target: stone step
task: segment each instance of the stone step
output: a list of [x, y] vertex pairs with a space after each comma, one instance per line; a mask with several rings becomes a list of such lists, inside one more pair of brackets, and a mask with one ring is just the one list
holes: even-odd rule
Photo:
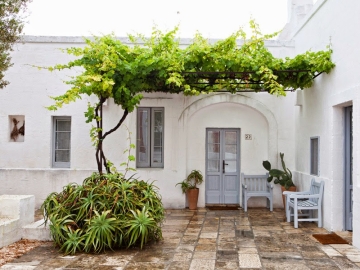
[[23, 226], [22, 231], [22, 238], [25, 239], [33, 240], [50, 241], [52, 240], [50, 233], [50, 230], [48, 224], [45, 227], [44, 220], [45, 219], [41, 219], [31, 224]]
[[15, 242], [22, 238], [22, 227], [27, 224], [34, 222], [34, 215], [35, 197], [32, 195], [0, 195], [0, 248], [6, 246]]
[[18, 237], [18, 227], [19, 219], [9, 217], [1, 216], [0, 217], [0, 248], [4, 246], [6, 246], [13, 243], [15, 238], [15, 241], [19, 240]]

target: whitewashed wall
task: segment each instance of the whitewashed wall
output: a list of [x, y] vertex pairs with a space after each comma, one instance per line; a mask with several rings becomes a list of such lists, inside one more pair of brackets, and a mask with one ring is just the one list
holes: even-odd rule
[[[65, 184], [73, 182], [81, 183], [92, 171], [96, 171], [95, 152], [89, 138], [90, 125], [85, 123], [84, 113], [87, 103], [91, 98], [85, 97], [80, 101], [67, 105], [55, 112], [48, 111], [43, 107], [53, 104], [49, 97], [65, 93], [67, 86], [61, 81], [76, 73], [39, 70], [30, 65], [48, 66], [69, 61], [70, 57], [58, 49], [73, 46], [83, 46], [82, 39], [74, 37], [25, 37], [25, 43], [17, 44], [13, 53], [14, 66], [7, 72], [7, 79], [12, 83], [0, 92], [0, 175], [1, 187], [0, 194], [34, 194], [36, 198], [36, 206], [39, 207], [46, 195], [53, 191], [60, 191]], [[185, 198], [180, 189], [174, 185], [183, 180], [192, 169], [199, 169], [205, 172], [205, 127], [229, 127], [241, 129], [241, 172], [250, 173], [265, 173], [261, 164], [263, 160], [268, 159], [272, 162], [274, 167], [279, 164], [278, 151], [286, 152], [286, 162], [291, 169], [295, 165], [294, 144], [294, 127], [293, 118], [295, 94], [291, 93], [285, 98], [279, 98], [266, 94], [249, 93], [240, 95], [217, 94], [207, 96], [186, 97], [182, 95], [146, 94], [140, 106], [160, 106], [165, 108], [165, 168], [138, 169], [138, 177], [147, 180], [156, 180], [166, 208], [181, 208], [185, 206]], [[51, 167], [52, 116], [71, 116], [72, 123], [71, 146], [71, 169], [56, 169]], [[128, 147], [126, 128], [121, 129], [108, 137], [105, 144], [106, 156], [116, 164], [120, 164], [124, 159], [122, 152]], [[24, 115], [26, 123], [24, 142], [10, 142], [9, 115]], [[114, 127], [123, 111], [110, 100], [104, 110], [104, 122], [105, 130]], [[267, 45], [277, 57], [293, 55], [293, 42], [268, 41]], [[125, 123], [132, 132], [132, 139], [135, 143], [136, 125], [136, 114], [131, 113]], [[280, 188], [275, 187], [275, 207], [281, 207]], [[205, 206], [205, 185], [202, 184], [199, 205]], [[265, 205], [265, 200], [250, 199], [249, 204], [254, 206]], [[253, 135], [253, 141], [244, 141], [245, 132]], [[190, 40], [184, 39], [182, 45], [186, 46]]]
[[[328, 75], [324, 73], [316, 79], [314, 87], [302, 91], [297, 94], [291, 93], [285, 98], [279, 98], [264, 94], [249, 93], [240, 95], [218, 94], [195, 97], [185, 97], [181, 95], [147, 94], [141, 102], [141, 106], [161, 106], [165, 108], [165, 165], [163, 169], [138, 169], [138, 176], [146, 180], [156, 180], [166, 208], [180, 208], [185, 206], [184, 196], [175, 184], [183, 180], [192, 169], [205, 170], [205, 127], [229, 127], [241, 129], [241, 173], [264, 173], [261, 163], [264, 158], [279, 166], [278, 152], [284, 152], [287, 166], [294, 171], [294, 178], [299, 190], [307, 189], [311, 180], [310, 169], [310, 137], [320, 136], [320, 175], [316, 179], [325, 181], [324, 215], [324, 227], [329, 230], [343, 230], [344, 200], [344, 151], [343, 147], [344, 135], [343, 107], [353, 105], [353, 165], [354, 196], [353, 243], [360, 249], [360, 137], [360, 80], [358, 74], [360, 58], [358, 27], [360, 23], [360, 1], [350, 0], [345, 3], [334, 0], [318, 0], [303, 21], [287, 28], [286, 37], [293, 38], [293, 42], [273, 41], [265, 43], [277, 57], [292, 56], [310, 49], [315, 51], [325, 49], [330, 43], [334, 51], [332, 58], [337, 67]], [[70, 104], [55, 112], [49, 112], [43, 107], [51, 104], [49, 96], [62, 94], [68, 87], [61, 81], [71, 74], [38, 70], [30, 65], [47, 66], [67, 62], [71, 58], [57, 49], [72, 46], [83, 46], [81, 38], [69, 37], [25, 37], [25, 43], [16, 44], [13, 54], [14, 66], [7, 72], [7, 79], [12, 83], [0, 92], [0, 194], [35, 194], [37, 208], [49, 192], [61, 190], [62, 186], [70, 182], [80, 182], [96, 168], [94, 151], [89, 139], [89, 125], [85, 124], [83, 113], [90, 98], [85, 98], [75, 104]], [[51, 137], [52, 123], [51, 118], [56, 115], [72, 117], [71, 169], [51, 169]], [[105, 150], [108, 157], [118, 165], [123, 161], [122, 151], [127, 147], [127, 132], [122, 128], [107, 139]], [[26, 124], [24, 142], [10, 142], [11, 115], [25, 116]], [[105, 129], [113, 127], [122, 111], [110, 101], [105, 109]], [[127, 118], [126, 123], [135, 136], [136, 117], [134, 113]], [[201, 188], [199, 206], [205, 206], [205, 184]], [[275, 187], [275, 207], [281, 206], [279, 187]], [[254, 206], [265, 205], [262, 199], [248, 202]], [[245, 132], [253, 135], [253, 141], [244, 141]], [[293, 106], [297, 95], [302, 106]], [[186, 46], [190, 40], [182, 39], [182, 46]], [[298, 1], [292, 1], [300, 5], [302, 1]]]
[[306, 187], [313, 176], [310, 176], [310, 136], [320, 136], [320, 174], [319, 179], [325, 180], [324, 216], [326, 229], [333, 231], [343, 229], [344, 198], [344, 124], [343, 107], [353, 105], [353, 189], [354, 193], [353, 240], [355, 246], [360, 247], [360, 168], [359, 164], [360, 114], [359, 102], [360, 98], [360, 78], [358, 74], [360, 57], [358, 28], [360, 24], [360, 18], [358, 14], [360, 7], [360, 2], [355, 0], [345, 2], [333, 0], [318, 0], [312, 10], [307, 16], [302, 24], [295, 30], [293, 34], [296, 45], [296, 53], [301, 53], [310, 48], [315, 51], [325, 49], [327, 45], [331, 44], [333, 51], [332, 59], [336, 65], [335, 69], [328, 75], [324, 74], [317, 78], [314, 87], [302, 91], [303, 105], [296, 109], [295, 121], [296, 125], [296, 175], [299, 181], [299, 186]]

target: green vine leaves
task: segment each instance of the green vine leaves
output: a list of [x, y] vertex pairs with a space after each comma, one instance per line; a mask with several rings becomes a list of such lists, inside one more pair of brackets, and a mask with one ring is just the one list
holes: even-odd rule
[[[275, 58], [265, 46], [265, 40], [277, 35], [278, 33], [267, 35], [262, 34], [257, 23], [252, 19], [249, 24], [252, 31], [251, 37], [247, 38], [246, 33], [241, 29], [225, 39], [212, 43], [199, 33], [196, 34], [191, 44], [184, 48], [179, 42], [177, 35], [178, 27], [166, 33], [154, 28], [150, 39], [141, 35], [129, 36], [130, 44], [121, 42], [112, 35], [108, 35], [91, 39], [85, 39], [86, 44], [83, 48], [75, 47], [64, 50], [78, 59], [65, 63], [46, 68], [51, 71], [78, 68], [83, 71], [66, 82], [71, 88], [62, 95], [53, 98], [54, 104], [47, 109], [55, 110], [70, 102], [80, 99], [82, 95], [96, 95], [100, 102], [96, 104], [89, 104], [86, 114], [86, 122], [99, 121], [95, 113], [96, 109], [107, 99], [113, 99], [115, 103], [130, 113], [135, 109], [142, 99], [142, 93], [148, 92], [182, 93], [186, 95], [193, 95], [206, 94], [216, 91], [226, 91], [234, 94], [245, 90], [260, 91], [266, 91], [271, 94], [279, 96], [285, 96], [285, 89], [303, 89], [311, 86], [316, 75], [323, 72], [329, 73], [335, 65], [331, 60], [331, 49], [315, 52], [308, 51], [293, 58]], [[230, 76], [218, 76], [218, 72], [241, 72], [246, 74], [243, 78], [241, 84], [238, 78]], [[91, 131], [94, 137], [99, 130], [99, 126]], [[206, 77], [199, 76], [199, 73], [211, 74]], [[242, 40], [241, 46], [238, 44]], [[290, 70], [294, 72], [284, 72]]]
[[[111, 35], [86, 39], [86, 46], [82, 48], [70, 48], [65, 51], [79, 58], [66, 64], [47, 68], [51, 70], [60, 70], [78, 67], [83, 68], [83, 72], [65, 83], [72, 86], [64, 95], [52, 97], [56, 103], [47, 109], [54, 110], [85, 95], [94, 95], [104, 99], [113, 98], [115, 103], [131, 113], [139, 103], [143, 92], [183, 93], [187, 95], [198, 95], [220, 90], [228, 91], [233, 93], [246, 89], [258, 90], [262, 89], [274, 95], [284, 96], [286, 88], [303, 89], [312, 85], [314, 75], [323, 72], [329, 73], [335, 64], [330, 60], [331, 50], [315, 52], [308, 51], [293, 58], [287, 58], [283, 59], [274, 57], [265, 46], [265, 40], [278, 34], [262, 35], [257, 24], [251, 19], [250, 24], [252, 31], [251, 37], [247, 39], [245, 32], [241, 29], [227, 38], [212, 44], [200, 34], [196, 34], [191, 44], [185, 48], [181, 46], [176, 36], [178, 28], [166, 33], [154, 28], [151, 38], [146, 38], [140, 35], [128, 37], [133, 44], [125, 44]], [[236, 84], [237, 79], [229, 78], [213, 78], [214, 82], [209, 84], [212, 78], [203, 79], [196, 76], [187, 76], [185, 72], [249, 72], [247, 80], [261, 83], [253, 85]], [[89, 106], [86, 116], [87, 122], [91, 122], [95, 116], [93, 112], [96, 105]], [[277, 72], [286, 70], [306, 70], [306, 72], [294, 72], [290, 77], [288, 73]], [[243, 39], [243, 45], [238, 45], [238, 39]], [[208, 82], [205, 88], [201, 82]]]

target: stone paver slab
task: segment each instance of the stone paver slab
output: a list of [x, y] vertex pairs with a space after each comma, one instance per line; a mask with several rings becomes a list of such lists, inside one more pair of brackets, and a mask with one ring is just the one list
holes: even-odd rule
[[210, 270], [215, 269], [215, 260], [209, 260], [193, 259], [190, 266], [190, 270]]
[[[274, 212], [270, 212], [266, 209], [249, 208], [246, 214], [243, 210], [233, 211], [209, 211], [201, 208], [197, 211], [181, 210], [166, 210], [166, 221], [163, 226], [163, 240], [146, 245], [142, 250], [139, 248], [121, 249], [100, 254], [85, 254], [81, 253], [70, 256], [63, 256], [51, 243], [47, 243], [4, 265], [0, 269], [72, 270], [77, 269], [98, 269], [105, 270], [152, 269], [186, 270], [191, 269], [288, 269], [292, 270], [303, 269], [329, 270], [336, 269], [360, 269], [360, 251], [351, 245], [322, 245], [312, 237], [312, 233], [325, 233], [325, 229], [317, 227], [315, 223], [299, 222], [299, 229], [294, 229], [292, 223], [284, 222], [285, 215], [283, 209], [274, 209]], [[350, 232], [343, 232], [344, 237], [351, 239]]]
[[215, 252], [207, 251], [197, 251], [199, 252], [194, 252], [193, 257], [193, 259], [200, 259], [215, 260], [216, 258], [216, 252], [214, 251]]
[[238, 253], [241, 254], [258, 254], [258, 250], [256, 248], [242, 247], [241, 249], [240, 247]]
[[261, 264], [260, 259], [258, 254], [239, 254], [239, 264], [240, 268], [261, 268]]

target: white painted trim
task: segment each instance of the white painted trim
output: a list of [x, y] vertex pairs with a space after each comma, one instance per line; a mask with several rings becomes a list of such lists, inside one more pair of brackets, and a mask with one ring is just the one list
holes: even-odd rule
[[[85, 44], [84, 39], [89, 39], [93, 41], [94, 37], [69, 36], [39, 36], [23, 35], [19, 43], [65, 43], [76, 44]], [[295, 42], [292, 40], [265, 40], [265, 46], [269, 48], [270, 47], [295, 47]], [[179, 38], [178, 40], [180, 45], [185, 46], [192, 44], [194, 38]], [[134, 45], [134, 43], [130, 41], [128, 37], [115, 37], [120, 41], [125, 44]], [[208, 39], [209, 43], [213, 44], [224, 39]], [[238, 39], [236, 42], [238, 46], [242, 46], [244, 44], [244, 40]], [[143, 45], [143, 42], [139, 41], [138, 44]]]
[[252, 108], [259, 112], [264, 116], [268, 123], [269, 127], [269, 142], [268, 146], [269, 160], [274, 161], [278, 161], [278, 125], [275, 117], [272, 111], [263, 103], [250, 97], [239, 94], [236, 95], [227, 93], [220, 93], [218, 94], [208, 95], [204, 97], [193, 102], [184, 109], [180, 115], [179, 120], [185, 122], [185, 118], [188, 119], [194, 114], [201, 109], [213, 104], [230, 103], [241, 104]]

